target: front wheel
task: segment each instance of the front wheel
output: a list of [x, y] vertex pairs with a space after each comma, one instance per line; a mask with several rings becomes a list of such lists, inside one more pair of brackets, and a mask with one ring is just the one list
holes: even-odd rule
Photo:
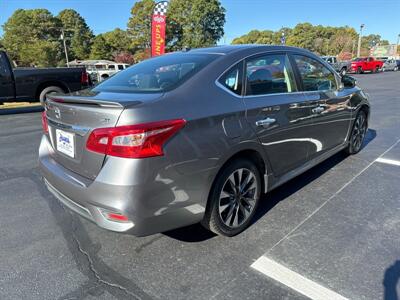
[[366, 133], [368, 129], [367, 119], [367, 115], [365, 111], [360, 111], [357, 116], [355, 122], [354, 122], [352, 131], [350, 135], [349, 146], [345, 149], [346, 153], [351, 154], [355, 154], [359, 152], [360, 151], [365, 138]]
[[238, 159], [225, 166], [215, 180], [209, 196], [207, 208], [202, 224], [206, 228], [219, 235], [226, 236], [234, 236], [241, 232], [248, 227], [254, 215], [260, 199], [262, 183], [260, 173], [257, 167], [252, 161], [245, 159]]
[[361, 74], [362, 72], [362, 68], [360, 67], [358, 67], [356, 71], [357, 74]]
[[394, 72], [398, 71], [398, 67], [396, 67], [398, 66], [394, 67], [393, 71], [396, 71]]
[[342, 76], [346, 75], [347, 71], [346, 68], [342, 68], [340, 71], [340, 75]]

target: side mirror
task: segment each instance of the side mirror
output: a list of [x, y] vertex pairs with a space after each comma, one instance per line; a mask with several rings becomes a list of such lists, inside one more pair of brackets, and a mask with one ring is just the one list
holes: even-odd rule
[[355, 87], [357, 82], [355, 78], [351, 76], [345, 75], [343, 75], [341, 79], [342, 85], [343, 83], [344, 88], [353, 88]]

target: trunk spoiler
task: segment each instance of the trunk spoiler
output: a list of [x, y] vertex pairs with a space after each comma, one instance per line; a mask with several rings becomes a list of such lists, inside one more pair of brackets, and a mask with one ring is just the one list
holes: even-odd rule
[[95, 99], [91, 98], [76, 97], [72, 96], [67, 96], [47, 95], [47, 101], [58, 103], [72, 104], [83, 105], [90, 105], [104, 107], [122, 108], [124, 107], [121, 103], [117, 102], [102, 100]]

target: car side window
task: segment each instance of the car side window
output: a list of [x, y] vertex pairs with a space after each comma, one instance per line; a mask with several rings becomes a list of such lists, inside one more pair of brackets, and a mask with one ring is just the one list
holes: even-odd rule
[[297, 90], [293, 73], [287, 55], [283, 54], [271, 54], [260, 56], [247, 60], [246, 65], [246, 95], [263, 95], [279, 93], [289, 93]]
[[0, 76], [7, 76], [8, 74], [8, 68], [7, 64], [6, 59], [3, 53], [0, 53]]
[[311, 91], [332, 90], [337, 90], [337, 85], [334, 73], [332, 72], [322, 64], [316, 60], [305, 56], [299, 55], [293, 55], [302, 80], [303, 84], [304, 91]]
[[238, 95], [241, 95], [242, 91], [242, 63], [239, 63], [226, 72], [219, 80], [219, 83], [232, 92]]

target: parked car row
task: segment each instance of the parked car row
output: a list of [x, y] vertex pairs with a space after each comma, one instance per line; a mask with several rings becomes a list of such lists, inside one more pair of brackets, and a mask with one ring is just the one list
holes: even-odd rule
[[388, 71], [397, 71], [400, 67], [400, 60], [390, 59], [392, 58], [377, 59], [373, 57], [364, 57], [356, 58], [351, 61], [339, 61], [336, 56], [322, 56], [321, 58], [327, 62], [342, 76], [348, 73], [353, 73], [360, 74], [366, 72], [370, 72], [374, 73]]

